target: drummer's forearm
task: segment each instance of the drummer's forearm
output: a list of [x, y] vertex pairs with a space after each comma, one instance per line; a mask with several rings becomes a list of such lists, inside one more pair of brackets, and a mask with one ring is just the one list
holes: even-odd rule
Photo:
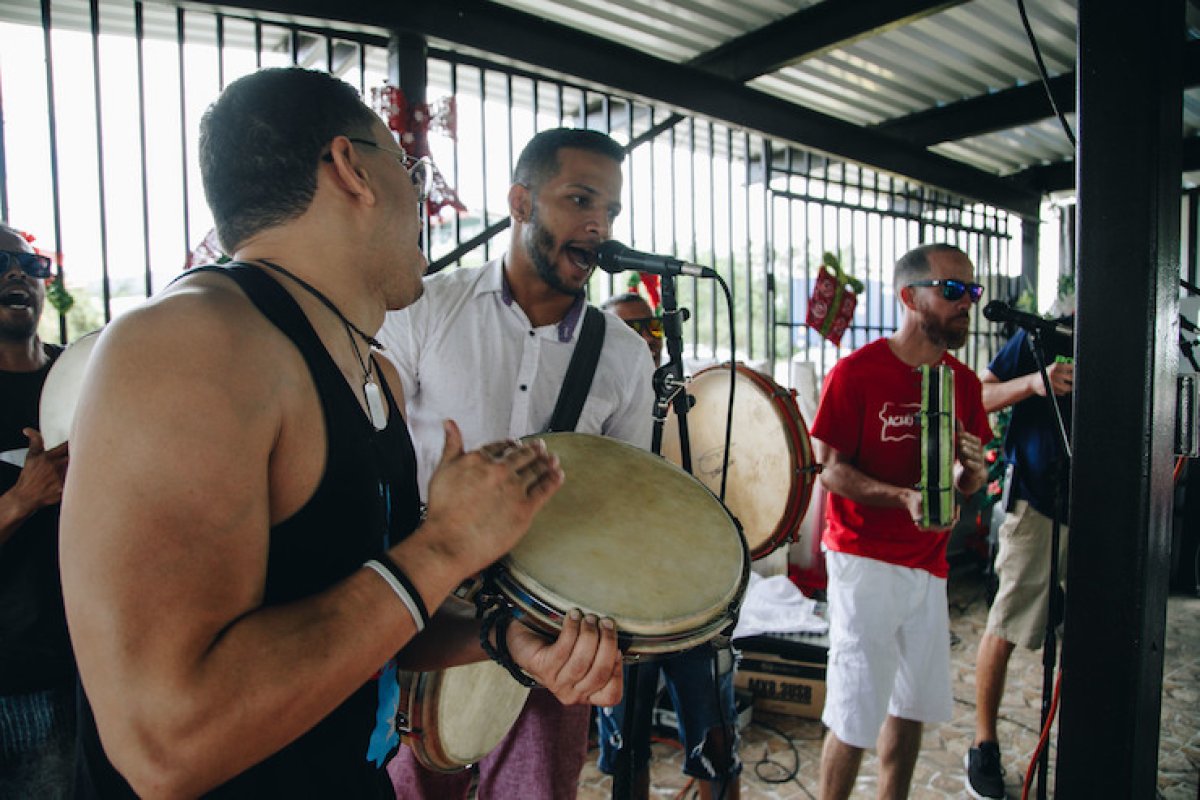
[[16, 487], [0, 495], [0, 548], [13, 535], [36, 510], [35, 506], [23, 501]]
[[395, 566], [406, 575], [427, 610], [431, 613], [440, 607], [464, 578], [464, 570], [452, 550], [443, 546], [443, 529], [435, 520], [428, 520], [417, 528], [415, 532], [389, 549], [388, 555]]
[[484, 660], [486, 656], [478, 641], [479, 625], [471, 605], [451, 596], [434, 614], [427, 629], [410, 641], [397, 655], [398, 667], [410, 671], [432, 671]]

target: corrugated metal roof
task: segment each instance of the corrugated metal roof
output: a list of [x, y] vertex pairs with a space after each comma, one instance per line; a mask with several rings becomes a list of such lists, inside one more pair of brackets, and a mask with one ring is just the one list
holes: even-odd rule
[[[974, 0], [960, 3], [912, 21], [826, 49], [748, 82], [749, 86], [792, 103], [859, 126], [873, 126], [968, 99], [985, 97], [1006, 90], [1041, 82], [1032, 48], [1014, 0]], [[744, 35], [819, 4], [805, 0], [744, 0], [737, 3], [703, 0], [493, 0], [498, 4], [565, 25], [673, 62], [684, 63]], [[1037, 166], [1069, 161], [1075, 153], [1047, 100], [1045, 118], [930, 146], [930, 151], [1004, 177]], [[1050, 78], [1073, 73], [1076, 59], [1077, 0], [1025, 0], [1027, 15]], [[1200, 134], [1200, 89], [1184, 93], [1184, 136]], [[1187, 3], [1187, 38], [1200, 38], [1200, 6]], [[1074, 114], [1066, 114], [1070, 125], [1075, 126]]]
[[635, 48], [664, 59], [679, 62], [687, 61], [730, 40], [815, 4], [809, 0], [738, 0], [613, 0], [498, 0], [497, 4], [505, 6]]
[[[1015, 3], [1011, 0], [973, 0], [896, 28], [834, 48], [750, 81], [749, 85], [772, 95], [856, 125], [872, 125], [950, 103], [1038, 81], [1038, 69]], [[497, 4], [557, 22], [670, 61], [686, 62], [722, 44], [817, 3], [752, 0], [734, 3], [673, 0], [496, 0]], [[996, 174], [1010, 174], [1032, 166], [1070, 158], [1073, 152], [1057, 121], [1050, 120], [936, 146], [934, 151]], [[1050, 77], [1073, 71], [1075, 59], [1076, 4], [1071, 0], [1027, 0], [1028, 14]], [[1194, 112], [1188, 126], [1195, 127]]]

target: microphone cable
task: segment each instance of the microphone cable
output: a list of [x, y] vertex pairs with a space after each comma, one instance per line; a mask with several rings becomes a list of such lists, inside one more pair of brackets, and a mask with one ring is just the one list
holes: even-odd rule
[[1076, 138], [1064, 114], [1058, 107], [1049, 84], [1049, 77], [1038, 44], [1027, 15], [1024, 0], [1017, 0], [1018, 10], [1035, 58], [1042, 84], [1052, 109], [1059, 120], [1072, 148], [1076, 148]]
[[[1058, 709], [1063, 671], [1060, 666], [1056, 678], [1051, 703], [1044, 726], [1040, 734], [1038, 742], [1031, 756], [1030, 763], [1023, 782], [1021, 800], [1027, 800], [1032, 785], [1033, 779], [1038, 770], [1041, 755], [1048, 743], [1050, 732]], [[1043, 781], [1048, 780], [1048, 776], [1043, 775]]]
[[[734, 308], [731, 289], [721, 275], [717, 274], [713, 277], [722, 288], [726, 302], [729, 331], [730, 357], [729, 362], [729, 392], [725, 428], [724, 447], [719, 497], [720, 501], [724, 504], [725, 500], [730, 455], [737, 371], [736, 330], [734, 319]], [[714, 340], [713, 344], [715, 357], [718, 343]]]

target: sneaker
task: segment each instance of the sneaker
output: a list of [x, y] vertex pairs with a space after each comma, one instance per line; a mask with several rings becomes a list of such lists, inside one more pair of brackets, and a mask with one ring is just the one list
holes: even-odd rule
[[980, 800], [1003, 800], [1006, 796], [1004, 781], [1004, 770], [1001, 764], [1000, 752], [997, 742], [983, 742], [977, 747], [971, 748], [965, 757], [964, 764], [966, 771], [966, 790], [971, 796]]

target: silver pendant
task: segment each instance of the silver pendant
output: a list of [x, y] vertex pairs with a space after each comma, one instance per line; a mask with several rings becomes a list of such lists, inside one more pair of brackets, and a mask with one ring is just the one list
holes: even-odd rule
[[366, 399], [368, 412], [372, 423], [376, 430], [383, 430], [387, 425], [387, 417], [381, 392], [378, 385], [372, 380], [368, 380], [363, 386], [364, 394]]

